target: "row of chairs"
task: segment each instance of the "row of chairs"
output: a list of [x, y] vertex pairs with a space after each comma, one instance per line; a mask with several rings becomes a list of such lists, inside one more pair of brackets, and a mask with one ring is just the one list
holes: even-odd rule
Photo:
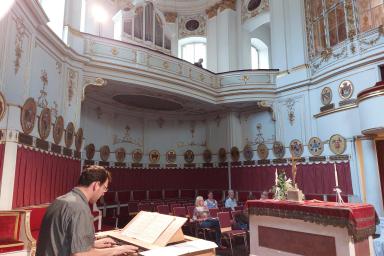
[[[243, 237], [245, 247], [247, 250], [247, 231], [243, 230], [232, 230], [233, 221], [236, 215], [243, 212], [243, 206], [237, 206], [233, 212], [231, 208], [213, 208], [209, 209], [210, 216], [218, 219], [223, 239], [228, 240], [231, 250], [232, 255], [233, 253], [233, 247], [232, 240], [236, 237]], [[193, 214], [195, 206], [194, 205], [184, 206], [177, 206], [173, 207], [171, 211], [168, 205], [157, 205], [157, 212], [164, 214], [171, 214], [175, 216], [189, 218], [190, 221], [185, 224], [184, 229], [186, 229], [197, 237], [199, 236], [199, 233], [203, 234], [204, 239], [208, 238], [206, 234], [212, 231], [212, 230], [205, 228], [199, 228], [198, 223], [191, 221]]]

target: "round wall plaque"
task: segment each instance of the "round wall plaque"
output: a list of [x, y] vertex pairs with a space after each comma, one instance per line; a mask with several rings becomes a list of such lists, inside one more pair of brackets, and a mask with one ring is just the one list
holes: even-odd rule
[[58, 116], [56, 119], [56, 120], [53, 127], [53, 139], [55, 144], [60, 144], [60, 142], [62, 138], [64, 131], [64, 120], [62, 116]]
[[283, 158], [285, 154], [285, 148], [282, 142], [276, 141], [273, 144], [273, 152], [276, 158]]
[[218, 154], [219, 161], [223, 163], [224, 162], [227, 160], [227, 156], [225, 148], [220, 148]]
[[75, 138], [75, 147], [77, 151], [80, 151], [82, 146], [83, 140], [83, 129], [81, 128], [80, 127], [76, 133]]
[[86, 153], [86, 157], [88, 160], [92, 160], [95, 154], [95, 145], [91, 143], [92, 144], [88, 144], [85, 148]]
[[186, 152], [185, 150], [184, 157], [185, 161], [190, 164], [191, 163], [193, 162], [194, 158], [194, 154], [192, 150], [187, 150]]
[[176, 151], [174, 150], [169, 150], [166, 154], [166, 161], [169, 163], [174, 163], [176, 162], [177, 154], [176, 156]]
[[44, 108], [41, 112], [38, 121], [38, 131], [41, 139], [43, 140], [47, 139], [50, 133], [51, 129], [51, 112], [49, 108]]
[[140, 163], [142, 159], [143, 155], [143, 153], [141, 149], [135, 149], [132, 153], [132, 159], [134, 163]]
[[110, 149], [108, 145], [105, 145], [101, 147], [100, 150], [100, 157], [102, 161], [108, 161], [108, 160], [110, 153]]
[[308, 143], [308, 149], [310, 153], [314, 156], [320, 156], [322, 153], [324, 149], [324, 145], [320, 138], [316, 137], [311, 137]]
[[149, 153], [149, 159], [150, 163], [155, 164], [159, 162], [160, 158], [160, 152], [157, 150], [151, 150]]
[[210, 150], [209, 149], [205, 149], [207, 150], [204, 150], [203, 155], [203, 159], [205, 163], [210, 163], [212, 160], [212, 154]]
[[71, 122], [69, 122], [66, 127], [64, 139], [66, 147], [69, 148], [72, 146], [73, 142], [74, 135], [75, 131], [74, 124]]
[[339, 94], [342, 99], [347, 99], [351, 98], [352, 94], [353, 94], [354, 88], [352, 82], [348, 80], [344, 80], [346, 81], [341, 82], [338, 89]]
[[124, 148], [121, 147], [115, 150], [115, 155], [116, 161], [120, 163], [124, 162], [126, 156], [126, 152]]
[[339, 155], [344, 153], [346, 149], [346, 139], [342, 136], [338, 134], [334, 134], [336, 135], [331, 136], [329, 140], [329, 143], [330, 149], [334, 154]]
[[31, 133], [33, 129], [35, 124], [36, 110], [36, 103], [33, 98], [28, 98], [25, 102], [22, 108], [21, 113], [20, 122], [21, 120], [21, 127], [24, 133], [27, 134]]
[[250, 145], [246, 145], [243, 150], [243, 155], [245, 159], [245, 160], [250, 161], [253, 159], [254, 152], [253, 151], [252, 147]]
[[235, 162], [239, 161], [240, 157], [240, 154], [239, 149], [235, 146], [231, 148], [231, 159], [234, 163]]
[[327, 87], [324, 87], [321, 92], [321, 101], [323, 105], [329, 105], [331, 103], [332, 99], [332, 92], [331, 88]]
[[269, 154], [269, 150], [265, 144], [264, 143], [260, 143], [257, 148], [257, 152], [260, 159], [262, 160], [266, 160]]
[[293, 157], [301, 157], [301, 156], [303, 153], [304, 148], [303, 145], [300, 140], [296, 139], [295, 139], [290, 142], [290, 152]]

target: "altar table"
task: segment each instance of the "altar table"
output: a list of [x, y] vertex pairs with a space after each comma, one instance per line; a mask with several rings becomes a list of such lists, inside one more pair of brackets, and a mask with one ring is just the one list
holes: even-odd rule
[[273, 255], [281, 255], [285, 256], [302, 255], [353, 256], [363, 256], [374, 255], [373, 249], [372, 236], [375, 232], [375, 228], [378, 223], [378, 219], [373, 206], [368, 204], [357, 204], [347, 203], [340, 205], [334, 202], [327, 202], [312, 200], [300, 202], [290, 201], [266, 200], [251, 200], [246, 203], [249, 212], [250, 222], [250, 255], [266, 256]]

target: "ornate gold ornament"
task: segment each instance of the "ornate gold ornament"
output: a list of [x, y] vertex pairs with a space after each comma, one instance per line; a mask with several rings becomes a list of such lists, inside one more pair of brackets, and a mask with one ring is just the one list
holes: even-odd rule
[[15, 59], [14, 64], [15, 70], [15, 74], [17, 74], [19, 70], [20, 66], [20, 60], [22, 56], [23, 50], [23, 40], [26, 33], [25, 32], [25, 28], [24, 21], [22, 18], [16, 17], [15, 21], [16, 25], [16, 29], [15, 48]]

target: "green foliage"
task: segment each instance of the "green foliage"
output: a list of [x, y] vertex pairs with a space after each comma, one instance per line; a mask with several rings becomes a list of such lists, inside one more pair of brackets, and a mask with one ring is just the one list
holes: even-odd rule
[[293, 188], [292, 182], [290, 178], [288, 180], [284, 170], [278, 173], [277, 180], [276, 184], [271, 189], [274, 194], [274, 199], [281, 200], [285, 200], [287, 197], [287, 190]]

